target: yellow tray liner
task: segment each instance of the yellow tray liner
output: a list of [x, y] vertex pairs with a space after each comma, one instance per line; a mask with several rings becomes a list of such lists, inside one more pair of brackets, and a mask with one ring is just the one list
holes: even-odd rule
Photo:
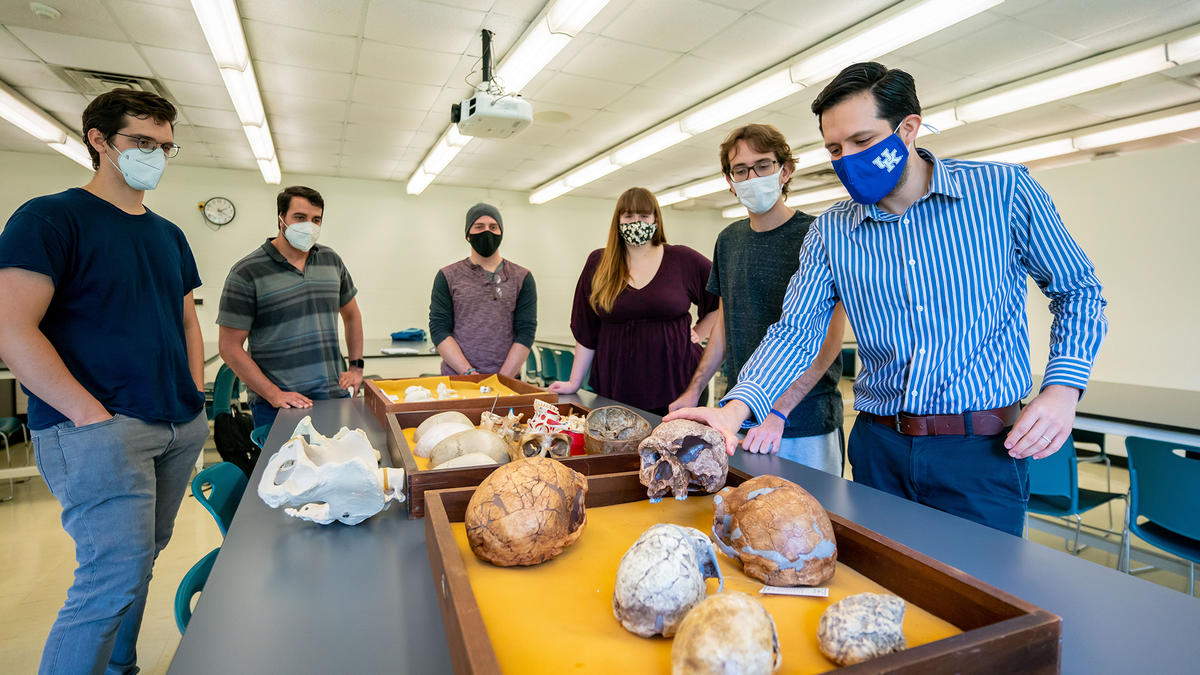
[[[451, 380], [448, 376], [386, 380], [375, 380], [375, 384], [386, 394], [399, 397], [398, 403], [404, 403], [405, 390], [409, 387], [416, 386], [426, 387], [436, 397], [438, 384], [445, 384], [458, 393], [460, 398], [468, 399], [503, 396], [513, 396], [517, 393], [501, 383], [495, 374], [479, 382]], [[483, 394], [479, 391], [481, 386], [487, 386], [491, 388], [490, 392]]]
[[[587, 509], [587, 522], [580, 538], [557, 558], [537, 566], [502, 568], [480, 561], [471, 553], [462, 522], [451, 525], [490, 639], [504, 673], [669, 673], [672, 639], [642, 638], [626, 631], [613, 616], [611, 601], [619, 559], [645, 529], [659, 522], [670, 522], [711, 532], [713, 508], [711, 496], [693, 496], [682, 502], [668, 499], [657, 505], [644, 501]], [[758, 595], [762, 583], [742, 573], [739, 563], [717, 552], [726, 590], [742, 591], [760, 599], [777, 624], [783, 659], [781, 673], [816, 673], [835, 668], [818, 650], [816, 633], [819, 617], [829, 605], [846, 596], [862, 592], [888, 592], [884, 588], [839, 562], [830, 587], [830, 598], [801, 598]], [[961, 633], [960, 629], [909, 603], [904, 620], [905, 637], [910, 648]], [[708, 580], [710, 595], [717, 590], [717, 580]]]

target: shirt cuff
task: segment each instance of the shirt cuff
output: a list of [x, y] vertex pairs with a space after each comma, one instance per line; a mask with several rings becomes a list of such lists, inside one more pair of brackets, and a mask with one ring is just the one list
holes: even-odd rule
[[750, 408], [753, 418], [743, 423], [742, 428], [750, 428], [758, 425], [769, 416], [773, 401], [766, 393], [762, 387], [752, 382], [738, 382], [726, 395], [720, 402], [718, 406], [722, 407], [731, 400], [740, 400]]
[[1056, 356], [1049, 360], [1041, 385], [1041, 391], [1051, 385], [1063, 385], [1078, 388], [1081, 392], [1085, 390], [1090, 376], [1091, 362], [1079, 358], [1064, 356]]

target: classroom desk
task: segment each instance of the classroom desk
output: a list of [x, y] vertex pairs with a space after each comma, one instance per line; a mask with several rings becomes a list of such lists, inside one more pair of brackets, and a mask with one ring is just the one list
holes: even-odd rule
[[1092, 381], [1078, 404], [1075, 428], [1125, 436], [1135, 436], [1200, 447], [1200, 391], [1153, 387], [1098, 381]]
[[[452, 670], [425, 548], [423, 521], [406, 519], [402, 504], [355, 527], [306, 523], [265, 507], [255, 490], [268, 457], [281, 446], [303, 412], [281, 411], [188, 628], [174, 656], [169, 673], [283, 672], [292, 673], [359, 672], [448, 673]], [[774, 457], [738, 453], [730, 463], [752, 474], [775, 473], [803, 485], [829, 509], [1063, 617], [1062, 672], [1067, 673], [1118, 672], [1193, 672], [1200, 661], [1200, 643], [1194, 636], [1200, 621], [1200, 600], [1042, 546]], [[329, 434], [342, 425], [363, 428], [377, 448], [385, 447], [385, 434], [359, 400], [318, 401], [310, 412], [318, 429]], [[585, 392], [562, 399], [595, 407], [610, 402]]]

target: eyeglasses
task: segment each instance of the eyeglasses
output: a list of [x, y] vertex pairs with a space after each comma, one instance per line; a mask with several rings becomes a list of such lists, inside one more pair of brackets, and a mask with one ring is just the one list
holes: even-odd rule
[[499, 300], [502, 296], [502, 290], [500, 285], [505, 279], [499, 272], [489, 275], [489, 279], [483, 283], [485, 288], [490, 286], [492, 289], [493, 300]]
[[739, 165], [732, 167], [730, 174], [734, 181], [741, 182], [748, 178], [751, 171], [758, 177], [773, 175], [775, 166], [779, 165], [778, 160], [768, 159], [764, 159], [756, 162], [751, 166]]
[[134, 140], [137, 148], [143, 152], [148, 154], [153, 152], [156, 148], [161, 148], [167, 158], [173, 158], [179, 154], [181, 146], [171, 142], [159, 144], [155, 139], [143, 136], [137, 136], [116, 132], [114, 134]]

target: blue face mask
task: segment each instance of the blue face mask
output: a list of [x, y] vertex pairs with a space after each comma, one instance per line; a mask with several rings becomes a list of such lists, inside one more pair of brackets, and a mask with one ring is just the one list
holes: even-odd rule
[[166, 157], [161, 148], [156, 148], [151, 152], [147, 153], [135, 147], [121, 152], [116, 163], [109, 158], [110, 162], [120, 171], [128, 185], [135, 190], [151, 190], [155, 189], [165, 169], [166, 163]]
[[832, 161], [835, 172], [854, 201], [866, 205], [875, 204], [894, 190], [904, 170], [909, 153], [905, 144], [894, 131], [891, 135], [867, 149]]

